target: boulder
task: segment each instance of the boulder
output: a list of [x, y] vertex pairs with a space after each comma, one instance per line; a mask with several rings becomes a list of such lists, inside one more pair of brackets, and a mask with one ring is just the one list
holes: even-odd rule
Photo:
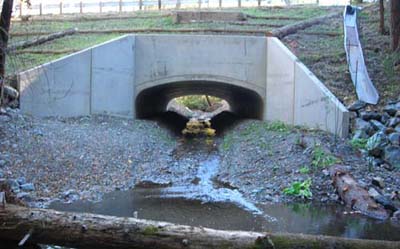
[[386, 128], [387, 127], [380, 122], [376, 120], [371, 120], [369, 121], [374, 129], [378, 131], [384, 131]]
[[400, 134], [399, 132], [396, 132], [392, 133], [388, 136], [389, 140], [392, 145], [396, 145], [399, 146], [400, 144]]
[[26, 191], [34, 191], [35, 189], [34, 185], [31, 183], [27, 183], [20, 185], [21, 190]]
[[396, 127], [399, 123], [400, 125], [400, 118], [396, 117], [392, 118], [391, 118], [388, 123], [388, 126], [391, 127]]
[[371, 182], [372, 184], [382, 189], [386, 186], [385, 185], [384, 180], [380, 177], [374, 177]]
[[393, 167], [400, 168], [400, 148], [399, 146], [395, 146], [391, 145], [393, 146], [387, 146], [384, 150], [384, 160], [389, 164], [393, 166]]
[[351, 111], [358, 111], [366, 107], [367, 104], [364, 102], [360, 100], [357, 100], [347, 107], [348, 110]]
[[378, 132], [368, 139], [366, 147], [369, 154], [369, 155], [377, 157], [379, 157], [382, 155], [385, 148], [389, 143], [389, 141], [387, 137], [384, 132]]
[[381, 114], [375, 111], [364, 111], [360, 113], [361, 120], [362, 119], [366, 121], [375, 120], [376, 120], [380, 121], [382, 116]]
[[392, 116], [394, 116], [398, 110], [399, 112], [400, 110], [400, 102], [396, 103], [394, 103], [386, 105], [383, 109], [385, 112]]
[[365, 132], [366, 134], [371, 135], [373, 134], [374, 130], [371, 124], [368, 122], [360, 118], [356, 118], [355, 121], [354, 125], [354, 129], [355, 131], [360, 130]]

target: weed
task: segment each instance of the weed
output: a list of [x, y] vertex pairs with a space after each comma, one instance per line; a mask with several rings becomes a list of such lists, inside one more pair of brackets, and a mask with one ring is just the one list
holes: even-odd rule
[[360, 149], [365, 150], [367, 145], [368, 139], [356, 138], [350, 141], [351, 146], [356, 149]]
[[316, 145], [312, 153], [312, 159], [313, 157], [311, 164], [314, 168], [324, 168], [332, 165], [336, 163], [340, 162], [340, 160], [334, 156], [329, 154], [323, 150], [321, 146], [320, 145]]
[[280, 121], [273, 121], [275, 122], [270, 122], [266, 124], [265, 128], [269, 131], [282, 132], [288, 132], [290, 129], [290, 127], [284, 123]]
[[299, 171], [300, 173], [304, 174], [308, 174], [310, 172], [310, 168], [306, 166], [304, 166], [300, 168]]
[[234, 139], [233, 134], [229, 134], [225, 135], [223, 140], [222, 149], [226, 151], [227, 150], [231, 147], [234, 141]]
[[298, 182], [296, 181], [292, 183], [290, 187], [284, 189], [283, 192], [284, 194], [289, 195], [297, 196], [303, 198], [310, 198], [312, 197], [312, 193], [310, 188], [312, 183], [311, 179], [308, 179], [302, 182]]

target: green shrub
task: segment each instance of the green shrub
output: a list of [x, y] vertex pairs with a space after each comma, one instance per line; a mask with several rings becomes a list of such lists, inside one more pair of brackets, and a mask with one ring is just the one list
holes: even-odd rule
[[[205, 111], [209, 106], [206, 99], [205, 95], [186, 95], [188, 96], [184, 96], [176, 98], [176, 101], [181, 104], [193, 110], [201, 110]], [[216, 103], [221, 101], [222, 100], [216, 97], [209, 96], [210, 102], [212, 103]]]
[[352, 139], [350, 142], [351, 146], [356, 149], [361, 149], [365, 150], [367, 145], [368, 139], [367, 139], [355, 138], [357, 139]]
[[299, 171], [300, 173], [304, 174], [308, 174], [310, 171], [309, 167], [305, 166], [304, 166], [300, 168]]
[[312, 197], [312, 193], [310, 188], [312, 183], [311, 179], [307, 179], [306, 181], [300, 182], [296, 181], [292, 183], [290, 187], [284, 189], [283, 192], [284, 194], [289, 195], [297, 196], [303, 198], [310, 198]]

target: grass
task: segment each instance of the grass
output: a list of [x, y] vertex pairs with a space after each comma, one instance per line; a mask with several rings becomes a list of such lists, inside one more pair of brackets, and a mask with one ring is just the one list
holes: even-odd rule
[[350, 143], [353, 148], [358, 149], [365, 150], [367, 145], [368, 139], [361, 139], [355, 138], [351, 140]]
[[[249, 25], [240, 26], [223, 23], [202, 23], [174, 24], [172, 16], [159, 17], [160, 12], [156, 11], [148, 11], [141, 13], [135, 13], [135, 15], [155, 15], [154, 18], [139, 19], [135, 18], [107, 20], [99, 20], [63, 21], [53, 21], [49, 20], [43, 21], [16, 22], [12, 23], [11, 32], [21, 32], [25, 33], [34, 32], [56, 32], [72, 28], [77, 28], [80, 30], [93, 30], [124, 29], [161, 28], [166, 30], [170, 29], [191, 28], [230, 29], [241, 30], [258, 30], [267, 31], [273, 28]], [[52, 50], [64, 50], [68, 49], [75, 50], [80, 50], [122, 35], [122, 34], [89, 34], [85, 35], [77, 35], [66, 37], [43, 44], [29, 49]], [[315, 6], [305, 6], [307, 7], [275, 8], [266, 8], [262, 9], [256, 8], [244, 8], [239, 11], [256, 16], [285, 16], [303, 18], [310, 18], [316, 16], [323, 15], [329, 12], [330, 8], [323, 8]], [[8, 74], [12, 74], [64, 56], [65, 54], [52, 55], [30, 54], [21, 54], [19, 55], [11, 55], [7, 64]], [[249, 19], [249, 24], [285, 25], [297, 22], [297, 20], [275, 20]], [[37, 38], [37, 36], [32, 35], [22, 36], [10, 37], [10, 44], [21, 41], [29, 40]]]
[[322, 145], [315, 145], [312, 154], [312, 159], [311, 166], [316, 169], [319, 168], [325, 168], [332, 165], [340, 162], [340, 160], [334, 156], [326, 152], [321, 146]]

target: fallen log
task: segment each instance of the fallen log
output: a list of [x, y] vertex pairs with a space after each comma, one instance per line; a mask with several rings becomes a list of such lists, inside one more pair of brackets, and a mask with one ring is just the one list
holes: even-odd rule
[[0, 240], [13, 241], [17, 243], [28, 234], [30, 234], [28, 244], [51, 244], [82, 248], [131, 248], [142, 249], [147, 248], [168, 249], [187, 248], [192, 249], [233, 248], [237, 249], [256, 248], [279, 248], [283, 249], [296, 248], [328, 248], [371, 249], [375, 248], [386, 249], [400, 248], [400, 242], [351, 239], [327, 236], [281, 233], [266, 233], [239, 231], [223, 231], [200, 227], [195, 227], [124, 217], [126, 218], [84, 213], [60, 212], [48, 209], [32, 209], [9, 204], [0, 209]]
[[384, 220], [389, 218], [389, 214], [387, 210], [375, 202], [375, 200], [371, 198], [367, 190], [359, 186], [359, 185], [351, 175], [351, 174], [346, 171], [343, 166], [336, 165], [330, 168], [330, 174], [332, 178], [334, 187], [335, 187], [340, 197], [343, 201], [347, 207], [360, 212], [363, 214], [373, 218], [378, 219]]
[[341, 16], [342, 13], [338, 12], [319, 17], [313, 18], [288, 25], [282, 27], [274, 30], [271, 33], [272, 35], [281, 39], [288, 35], [293, 34], [299, 31], [299, 30], [303, 30], [310, 27], [321, 23], [329, 19]]
[[9, 52], [14, 51], [18, 49], [22, 49], [27, 48], [32, 46], [36, 46], [44, 43], [50, 41], [61, 38], [67, 36], [76, 34], [78, 30], [75, 28], [71, 29], [70, 29], [51, 34], [47, 36], [43, 36], [33, 40], [19, 42], [10, 46], [7, 47], [6, 51]]
[[303, 20], [306, 18], [298, 17], [282, 16], [260, 16], [248, 15], [247, 13], [246, 17], [251, 19], [255, 19], [272, 20]]
[[74, 53], [79, 51], [81, 51], [77, 49], [73, 49], [55, 50], [46, 50], [26, 49], [22, 49], [24, 50], [19, 50], [13, 51], [13, 54], [63, 54]]

